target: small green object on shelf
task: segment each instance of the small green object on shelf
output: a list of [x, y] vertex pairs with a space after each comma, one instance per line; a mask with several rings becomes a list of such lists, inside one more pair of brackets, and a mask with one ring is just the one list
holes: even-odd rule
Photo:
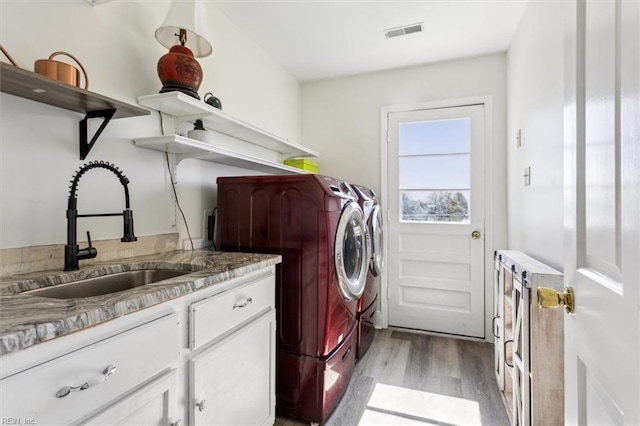
[[307, 159], [297, 158], [292, 159], [288, 159], [284, 161], [284, 164], [290, 166], [315, 173], [319, 172], [318, 171], [318, 164], [315, 162]]

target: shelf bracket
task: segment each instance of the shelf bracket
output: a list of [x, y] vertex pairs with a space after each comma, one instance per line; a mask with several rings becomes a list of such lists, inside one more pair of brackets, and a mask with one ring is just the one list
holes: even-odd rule
[[160, 115], [162, 130], [162, 134], [166, 136], [167, 135], [172, 135], [176, 133], [176, 129], [178, 124], [176, 118], [170, 115], [160, 111]]
[[[169, 175], [172, 185], [175, 186], [178, 184], [177, 169], [178, 164], [184, 159], [192, 158], [188, 155], [182, 154], [168, 153], [166, 153], [168, 163]], [[178, 204], [174, 194], [172, 194], [172, 202], [173, 208], [170, 213], [170, 220], [171, 226], [177, 226]]]
[[[84, 118], [79, 122], [80, 132], [80, 138], [79, 142], [80, 152], [80, 159], [84, 160], [107, 125], [116, 112], [116, 109], [108, 109], [104, 110], [87, 112]], [[90, 141], [88, 141], [88, 120], [95, 118], [103, 118], [103, 121], [92, 137]]]

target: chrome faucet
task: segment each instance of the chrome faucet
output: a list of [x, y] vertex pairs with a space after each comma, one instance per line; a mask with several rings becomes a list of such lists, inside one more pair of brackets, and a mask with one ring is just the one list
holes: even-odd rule
[[[118, 168], [108, 162], [100, 161], [96, 161], [83, 165], [76, 173], [71, 181], [69, 200], [68, 198], [67, 221], [67, 243], [65, 246], [65, 260], [64, 271], [79, 270], [79, 260], [94, 258], [97, 256], [97, 249], [92, 246], [90, 232], [87, 232], [88, 244], [88, 248], [80, 249], [77, 243], [77, 218], [84, 217], [92, 217], [123, 216], [124, 230], [124, 234], [120, 241], [125, 242], [130, 242], [137, 241], [133, 228], [133, 217], [130, 205], [128, 186], [129, 180]], [[77, 188], [79, 181], [83, 174], [90, 170], [96, 168], [102, 168], [111, 171], [117, 176], [124, 188], [125, 200], [125, 210], [121, 213], [78, 214], [77, 207]]]

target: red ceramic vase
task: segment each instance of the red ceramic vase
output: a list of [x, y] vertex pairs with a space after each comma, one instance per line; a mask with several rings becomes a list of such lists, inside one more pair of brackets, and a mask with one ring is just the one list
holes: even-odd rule
[[168, 53], [162, 56], [159, 60], [157, 66], [158, 75], [163, 85], [160, 93], [172, 91], [179, 91], [189, 95], [199, 100], [200, 98], [197, 92], [201, 84], [203, 75], [201, 66], [196, 60], [191, 50], [186, 47], [180, 45], [176, 45], [171, 48]]

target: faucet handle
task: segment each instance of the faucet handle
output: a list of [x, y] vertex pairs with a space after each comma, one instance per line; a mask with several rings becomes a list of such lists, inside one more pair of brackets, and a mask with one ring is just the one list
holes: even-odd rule
[[92, 246], [91, 236], [89, 231], [87, 231], [87, 233], [88, 247], [83, 249], [77, 249], [76, 256], [78, 260], [95, 258], [97, 255], [97, 249]]

